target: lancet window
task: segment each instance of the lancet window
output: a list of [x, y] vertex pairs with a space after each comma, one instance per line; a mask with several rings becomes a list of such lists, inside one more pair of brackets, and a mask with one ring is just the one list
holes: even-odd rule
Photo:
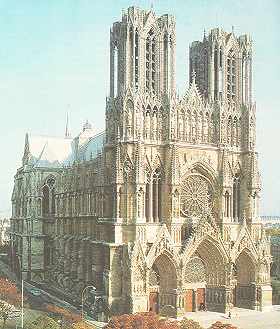
[[134, 64], [133, 66], [134, 52], [134, 35], [132, 27], [130, 27], [129, 32], [129, 39], [130, 45], [129, 52], [130, 50], [129, 59], [129, 71], [131, 84], [133, 84], [133, 72]]
[[138, 31], [136, 28], [135, 35], [135, 70], [134, 75], [135, 73], [135, 86], [136, 90], [138, 89], [139, 85], [139, 36]]
[[155, 35], [153, 31], [154, 30], [150, 30], [147, 37], [146, 42], [146, 90], [147, 92], [151, 90], [154, 94], [155, 93], [155, 89], [156, 69], [156, 46]]
[[217, 99], [218, 97], [218, 49], [219, 48], [215, 47], [214, 54], [214, 98]]
[[167, 91], [168, 86], [169, 74], [169, 59], [170, 53], [169, 55], [168, 38], [168, 33], [165, 33], [164, 38], [164, 71], [165, 69], [164, 75], [165, 79], [164, 84], [165, 82], [165, 88]]
[[114, 97], [117, 97], [118, 81], [118, 48], [116, 44], [114, 47], [114, 52], [113, 56], [114, 64], [113, 63], [114, 67]]
[[240, 175], [236, 174], [233, 181], [233, 217], [235, 221], [238, 221], [240, 218]]
[[55, 212], [55, 179], [52, 177], [51, 177], [47, 179], [42, 189], [42, 195], [43, 193], [42, 202], [42, 210], [43, 216], [44, 216], [56, 213]]
[[145, 213], [147, 221], [152, 222], [157, 222], [161, 221], [161, 217], [162, 215], [161, 210], [161, 206], [162, 198], [161, 200], [162, 188], [162, 184], [161, 180], [162, 180], [161, 170], [158, 168], [150, 175], [149, 173], [147, 176], [146, 190], [145, 207]]
[[228, 191], [226, 191], [225, 196], [225, 217], [230, 217], [230, 196]]
[[235, 55], [233, 49], [231, 49], [228, 54], [227, 59], [227, 97], [230, 101], [231, 99], [233, 100], [235, 99], [236, 91], [236, 62]]

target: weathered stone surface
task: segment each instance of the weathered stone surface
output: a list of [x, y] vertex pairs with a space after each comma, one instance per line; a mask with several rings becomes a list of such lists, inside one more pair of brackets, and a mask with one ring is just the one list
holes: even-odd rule
[[[106, 133], [93, 137], [91, 126], [86, 122], [80, 135], [72, 140], [73, 150], [68, 149], [70, 143], [60, 143], [67, 146], [67, 159], [55, 159], [56, 152], [51, 153], [52, 142], [40, 159], [33, 152], [27, 135], [22, 167], [17, 171], [12, 199], [13, 215], [11, 222], [12, 263], [14, 270], [25, 278], [45, 282], [79, 299], [84, 287], [91, 285], [95, 286], [106, 314], [114, 314], [152, 310], [157, 312], [167, 310], [170, 304], [177, 314], [202, 308], [223, 312], [234, 306], [262, 309], [271, 303], [269, 267], [271, 261], [269, 244], [259, 218], [259, 197], [261, 188], [255, 146], [255, 107], [251, 99], [251, 40], [244, 36], [237, 38], [234, 34], [215, 29], [200, 43], [191, 46], [191, 67], [197, 72], [192, 77], [189, 89], [183, 99], [178, 99], [175, 90], [175, 18], [169, 15], [158, 17], [152, 12], [131, 7], [111, 29], [111, 87], [106, 110]], [[228, 70], [231, 78], [230, 90], [219, 89], [221, 85], [226, 86]], [[246, 65], [246, 76], [241, 78], [242, 65]], [[205, 68], [211, 76], [204, 77]], [[218, 69], [216, 55], [220, 57]], [[199, 67], [193, 66], [197, 58]], [[215, 72], [219, 69], [219, 82]], [[219, 54], [214, 53], [219, 44]]]

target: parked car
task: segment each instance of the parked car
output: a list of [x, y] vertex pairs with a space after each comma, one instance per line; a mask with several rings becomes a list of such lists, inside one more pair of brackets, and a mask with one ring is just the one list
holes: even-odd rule
[[40, 290], [35, 288], [33, 288], [28, 291], [34, 296], [40, 296], [42, 294]]

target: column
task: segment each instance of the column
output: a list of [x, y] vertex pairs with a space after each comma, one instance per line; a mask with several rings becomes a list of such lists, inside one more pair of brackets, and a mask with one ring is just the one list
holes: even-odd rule
[[233, 218], [233, 196], [234, 195], [230, 194], [230, 216], [232, 220]]
[[149, 197], [148, 199], [149, 205], [148, 209], [149, 213], [149, 222], [153, 222], [153, 184], [152, 179], [149, 184]]
[[154, 204], [155, 202], [154, 207], [154, 220], [155, 222], [159, 222], [158, 211], [158, 191], [159, 193], [158, 184], [158, 180], [155, 180], [153, 185], [154, 189]]
[[116, 188], [116, 196], [115, 207], [114, 207], [115, 209], [115, 213], [112, 215], [116, 218], [119, 218], [121, 214], [120, 215], [120, 210], [121, 194], [121, 187], [120, 189]]
[[214, 98], [214, 85], [215, 81], [214, 80], [214, 48], [213, 48], [211, 53], [210, 62], [210, 72], [209, 76], [210, 84], [209, 82], [210, 88], [210, 96], [213, 100]]
[[193, 289], [193, 311], [197, 312], [198, 311], [197, 298], [197, 289]]

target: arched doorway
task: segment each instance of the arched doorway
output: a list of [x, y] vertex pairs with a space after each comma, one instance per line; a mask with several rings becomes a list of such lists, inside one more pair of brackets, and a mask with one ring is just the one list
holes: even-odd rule
[[192, 257], [191, 260], [186, 263], [183, 274], [183, 289], [185, 292], [185, 311], [196, 311], [205, 308], [210, 311], [221, 312], [225, 311], [226, 300], [225, 281], [226, 276], [225, 276], [227, 257], [220, 244], [209, 236], [207, 236], [199, 245]]
[[234, 277], [236, 282], [236, 286], [233, 293], [233, 302], [234, 306], [243, 308], [247, 308], [251, 309], [254, 308], [255, 294], [255, 266], [252, 258], [247, 251], [243, 251], [236, 260], [234, 270]]
[[196, 256], [191, 258], [191, 259], [187, 264], [184, 271], [183, 276], [184, 283], [185, 287], [185, 292], [184, 309], [186, 312], [190, 312], [198, 310], [204, 310], [206, 306], [205, 304], [206, 280], [206, 268], [204, 263], [200, 257]]
[[158, 313], [162, 307], [166, 305], [170, 305], [176, 308], [176, 297], [177, 279], [177, 275], [175, 266], [170, 257], [165, 254], [161, 254], [155, 261], [150, 271], [149, 276], [149, 310]]

